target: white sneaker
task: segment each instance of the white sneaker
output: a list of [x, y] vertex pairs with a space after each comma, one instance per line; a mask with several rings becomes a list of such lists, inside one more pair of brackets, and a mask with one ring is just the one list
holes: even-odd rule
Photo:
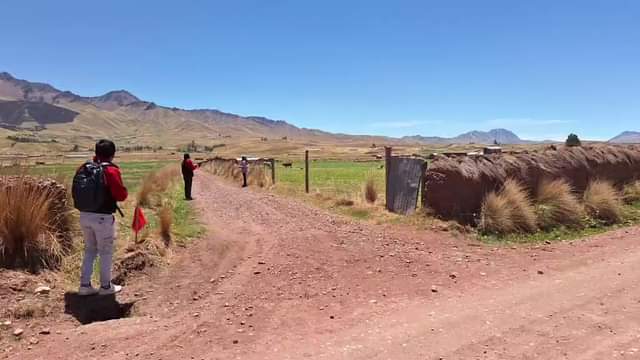
[[99, 290], [99, 295], [110, 295], [118, 293], [122, 290], [123, 287], [122, 286], [111, 283], [109, 288], [107, 289], [101, 287]]
[[78, 291], [78, 295], [81, 296], [88, 296], [97, 294], [99, 291], [99, 290], [91, 286], [80, 286]]

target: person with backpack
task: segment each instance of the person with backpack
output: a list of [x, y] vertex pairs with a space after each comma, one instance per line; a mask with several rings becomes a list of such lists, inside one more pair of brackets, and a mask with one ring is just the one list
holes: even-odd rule
[[[116, 202], [125, 201], [129, 193], [124, 185], [119, 167], [112, 162], [116, 151], [115, 145], [111, 140], [98, 140], [95, 146], [95, 156], [93, 161], [88, 161], [79, 168], [74, 176], [72, 190], [74, 205], [80, 212], [80, 224], [84, 237], [84, 253], [78, 294], [84, 296], [97, 294], [104, 295], [110, 295], [120, 292], [122, 287], [111, 282], [111, 274], [114, 245], [117, 233], [114, 213], [118, 210], [122, 214]], [[98, 255], [100, 259], [100, 288], [96, 289], [91, 284], [94, 262]]]
[[193, 163], [188, 153], [184, 153], [184, 159], [181, 164], [185, 190], [185, 200], [193, 200], [191, 193], [194, 171], [199, 167]]

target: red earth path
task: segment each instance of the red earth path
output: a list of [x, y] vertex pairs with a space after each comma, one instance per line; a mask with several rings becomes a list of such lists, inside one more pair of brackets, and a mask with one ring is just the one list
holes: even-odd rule
[[640, 227], [623, 229], [582, 240], [530, 247], [496, 247], [444, 232], [419, 231], [391, 225], [371, 225], [342, 218], [293, 200], [280, 198], [269, 193], [244, 189], [206, 174], [198, 174], [195, 185], [195, 203], [208, 230], [207, 235], [172, 256], [170, 266], [132, 281], [118, 301], [137, 300], [134, 317], [79, 326], [69, 322], [28, 350], [20, 347], [0, 357], [19, 359], [530, 359], [640, 359]]

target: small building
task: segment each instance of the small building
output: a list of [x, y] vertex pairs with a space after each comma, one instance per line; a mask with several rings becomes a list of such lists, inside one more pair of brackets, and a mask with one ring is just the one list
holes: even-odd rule
[[484, 155], [495, 154], [501, 154], [502, 152], [502, 148], [499, 146], [486, 146], [488, 147], [484, 147], [483, 152]]

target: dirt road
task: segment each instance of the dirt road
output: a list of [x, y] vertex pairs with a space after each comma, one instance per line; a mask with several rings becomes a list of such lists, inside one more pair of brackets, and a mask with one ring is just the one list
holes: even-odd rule
[[292, 200], [279, 198], [264, 192], [242, 189], [205, 174], [199, 174], [195, 186], [196, 204], [210, 232], [187, 249], [176, 252], [168, 269], [139, 279], [128, 286], [119, 301], [137, 300], [135, 317], [65, 329], [42, 339], [30, 350], [14, 350], [7, 357], [18, 359], [375, 359], [587, 359], [640, 358], [640, 228], [623, 229], [589, 239], [534, 247], [493, 247], [442, 232], [426, 232], [352, 222]]

